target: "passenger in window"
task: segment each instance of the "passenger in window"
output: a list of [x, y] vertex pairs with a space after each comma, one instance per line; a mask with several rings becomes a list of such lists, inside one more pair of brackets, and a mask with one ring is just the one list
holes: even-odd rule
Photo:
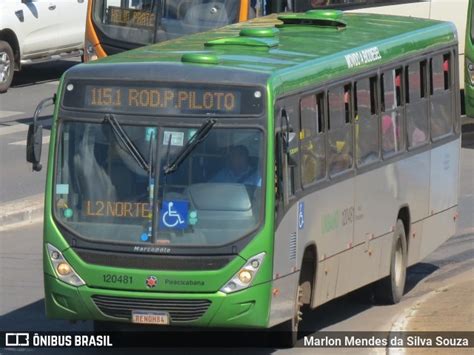
[[336, 174], [352, 167], [352, 128], [345, 124], [349, 122], [350, 95], [348, 88], [345, 88], [344, 95], [344, 111], [345, 121], [342, 126], [337, 128], [332, 132], [330, 132], [329, 144], [331, 160], [329, 166], [329, 170], [331, 174]]
[[382, 120], [382, 144], [384, 153], [388, 153], [393, 152], [395, 151], [396, 147], [395, 148], [396, 137], [399, 133], [400, 132], [395, 132], [394, 125], [392, 117], [387, 114], [385, 114]]
[[330, 142], [331, 154], [330, 173], [332, 174], [336, 174], [352, 167], [352, 144], [350, 134], [347, 130], [346, 132], [339, 132], [344, 134], [344, 139], [336, 139], [335, 144], [331, 144], [333, 142]]
[[325, 176], [325, 161], [324, 150], [316, 145], [325, 143], [321, 140], [315, 140], [313, 141], [308, 141], [302, 144], [302, 171], [303, 169], [302, 177], [303, 185], [307, 185], [312, 183], [317, 180], [319, 180]]
[[242, 145], [230, 147], [228, 159], [228, 164], [213, 177], [209, 182], [226, 183], [235, 183], [258, 186], [261, 186], [261, 177], [258, 176], [257, 167], [251, 166], [248, 149]]
[[449, 59], [445, 58], [443, 62], [444, 82], [444, 88], [445, 90], [449, 89]]
[[399, 106], [401, 103], [401, 70], [399, 71], [397, 71], [395, 78], [396, 96], [397, 102]]
[[415, 126], [411, 136], [411, 146], [417, 146], [423, 143], [427, 140], [426, 134], [422, 130]]
[[[438, 104], [435, 106], [435, 110], [432, 110], [431, 123], [431, 132], [432, 138], [437, 138], [446, 134], [451, 131], [451, 114], [450, 112], [451, 106], [449, 105]], [[433, 98], [436, 99], [436, 97]]]

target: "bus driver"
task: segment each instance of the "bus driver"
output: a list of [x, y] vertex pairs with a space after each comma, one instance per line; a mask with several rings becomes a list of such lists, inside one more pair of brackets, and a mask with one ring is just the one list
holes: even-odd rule
[[256, 167], [251, 166], [248, 149], [242, 145], [235, 146], [232, 146], [229, 151], [229, 157], [228, 164], [215, 175], [209, 182], [226, 183], [237, 183], [257, 186], [261, 186], [261, 177], [258, 176]]

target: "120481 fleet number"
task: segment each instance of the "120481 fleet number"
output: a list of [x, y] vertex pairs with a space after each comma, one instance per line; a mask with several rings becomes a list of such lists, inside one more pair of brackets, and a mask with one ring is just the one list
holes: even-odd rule
[[128, 284], [132, 284], [133, 282], [133, 278], [132, 276], [124, 275], [118, 275], [108, 274], [104, 274], [103, 277], [103, 281], [106, 283], [111, 283]]

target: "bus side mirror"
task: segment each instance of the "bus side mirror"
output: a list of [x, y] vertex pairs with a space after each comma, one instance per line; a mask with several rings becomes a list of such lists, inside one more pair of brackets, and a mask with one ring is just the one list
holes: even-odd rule
[[37, 125], [33, 123], [29, 125], [27, 139], [26, 158], [27, 162], [32, 163], [34, 171], [39, 171], [42, 169], [42, 165], [40, 163], [42, 148], [42, 142], [43, 138], [42, 131], [42, 125]]
[[29, 126], [27, 138], [26, 157], [26, 161], [33, 164], [33, 171], [39, 171], [42, 169], [42, 165], [40, 163], [42, 147], [42, 125], [38, 125], [37, 121], [39, 115], [43, 108], [54, 105], [55, 101], [56, 95], [52, 97], [42, 100], [38, 105], [34, 113], [33, 118], [33, 122]]

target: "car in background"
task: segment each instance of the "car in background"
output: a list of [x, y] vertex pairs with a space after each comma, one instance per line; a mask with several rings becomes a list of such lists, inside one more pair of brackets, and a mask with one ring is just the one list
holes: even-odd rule
[[8, 1], [0, 1], [0, 93], [8, 91], [13, 79], [14, 71], [19, 71], [24, 65], [83, 55], [84, 32], [87, 4], [87, 0], [10, 0]]

